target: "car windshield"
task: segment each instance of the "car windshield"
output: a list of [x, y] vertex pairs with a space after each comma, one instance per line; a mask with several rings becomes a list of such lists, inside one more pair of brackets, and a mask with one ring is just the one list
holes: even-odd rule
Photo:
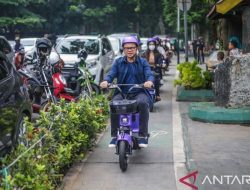
[[89, 54], [98, 54], [99, 52], [99, 41], [96, 39], [63, 39], [58, 45], [56, 48], [57, 52], [60, 54], [78, 54], [78, 53], [80, 50], [85, 48], [85, 49], [88, 53]]
[[22, 39], [21, 40], [21, 44], [24, 46], [33, 46], [35, 44], [35, 40], [33, 39], [24, 39], [26, 40]]

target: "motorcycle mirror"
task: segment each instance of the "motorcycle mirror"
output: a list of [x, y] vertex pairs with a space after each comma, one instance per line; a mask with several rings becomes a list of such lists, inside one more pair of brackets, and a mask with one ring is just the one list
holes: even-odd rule
[[85, 49], [81, 49], [83, 50], [80, 50], [78, 54], [78, 58], [79, 58], [85, 61], [88, 55], [87, 51]]
[[103, 56], [107, 54], [108, 50], [104, 49], [102, 49], [102, 54]]

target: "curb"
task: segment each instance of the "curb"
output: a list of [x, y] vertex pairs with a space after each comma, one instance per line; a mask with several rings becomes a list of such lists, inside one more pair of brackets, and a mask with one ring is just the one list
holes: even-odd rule
[[214, 99], [214, 94], [212, 90], [201, 89], [199, 90], [187, 90], [182, 86], [178, 86], [177, 88], [177, 92], [176, 101], [183, 101], [198, 102], [207, 101], [205, 102], [213, 101]]
[[[69, 170], [68, 170], [66, 175], [65, 175], [63, 180], [61, 184], [57, 189], [58, 190], [64, 190], [71, 189], [71, 187], [75, 182], [82, 171], [85, 164], [90, 156], [93, 152], [92, 150], [90, 151], [88, 151], [84, 158], [80, 161], [73, 164]], [[101, 132], [97, 134], [97, 138], [95, 142], [95, 144], [92, 148], [94, 149], [97, 144], [99, 144], [99, 143], [103, 137], [105, 132], [107, 131], [110, 126], [110, 124], [108, 121], [106, 128], [101, 131]]]
[[191, 145], [190, 140], [188, 129], [188, 127], [185, 121], [184, 120], [185, 115], [188, 115], [186, 114], [181, 114], [181, 124], [183, 131], [184, 150], [186, 158], [186, 166], [188, 171], [190, 172], [198, 169], [197, 168], [197, 167], [194, 160], [192, 156], [192, 149]]
[[213, 102], [200, 102], [198, 103], [191, 103], [189, 107], [189, 117], [194, 120], [211, 123], [215, 123], [234, 124], [243, 124], [250, 123], [250, 107], [234, 108], [226, 108], [215, 106]]
[[[182, 115], [181, 113], [181, 124], [183, 131], [183, 132], [184, 150], [186, 158], [186, 166], [187, 170], [189, 173], [197, 171], [199, 174], [199, 170], [194, 158], [193, 159], [191, 141], [188, 128], [187, 121], [186, 123], [185, 118], [188, 119], [188, 115], [187, 113], [183, 113]], [[205, 190], [203, 186], [199, 183], [202, 179], [201, 180], [200, 175], [198, 175], [195, 185], [197, 186], [199, 190]]]

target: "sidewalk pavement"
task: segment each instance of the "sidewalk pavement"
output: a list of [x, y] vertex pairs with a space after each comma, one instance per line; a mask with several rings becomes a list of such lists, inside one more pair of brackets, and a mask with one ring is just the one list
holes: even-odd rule
[[184, 144], [187, 162], [187, 168], [190, 174], [191, 172], [198, 171], [198, 178], [195, 184], [199, 190], [250, 190], [250, 125], [240, 125], [216, 124], [193, 121], [188, 117], [188, 107], [190, 103], [186, 102], [179, 102], [179, 108], [181, 116], [181, 120], [183, 129]]

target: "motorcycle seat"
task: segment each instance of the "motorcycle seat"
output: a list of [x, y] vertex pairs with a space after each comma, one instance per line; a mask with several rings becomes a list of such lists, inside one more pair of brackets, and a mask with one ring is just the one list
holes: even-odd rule
[[68, 94], [72, 96], [76, 96], [77, 94], [77, 90], [73, 90], [69, 88], [64, 88], [64, 91]]

